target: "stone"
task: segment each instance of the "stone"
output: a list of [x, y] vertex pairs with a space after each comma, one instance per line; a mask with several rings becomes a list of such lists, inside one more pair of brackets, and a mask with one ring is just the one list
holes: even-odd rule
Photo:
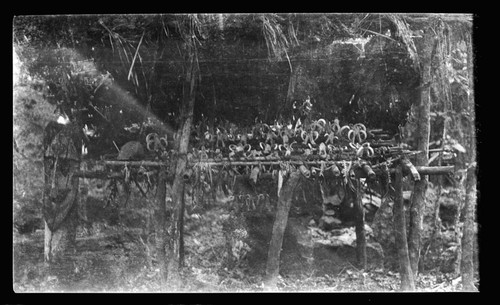
[[[352, 266], [357, 264], [356, 247], [356, 236], [354, 227], [335, 229], [329, 232], [322, 231], [318, 229], [318, 234], [313, 234], [314, 250], [314, 264], [316, 269], [316, 273], [321, 274], [337, 274], [342, 271], [344, 267]], [[378, 268], [383, 266], [385, 257], [382, 246], [371, 238], [372, 234], [372, 229], [367, 225], [365, 225], [367, 240], [366, 248], [367, 252], [367, 260], [368, 266]]]
[[319, 221], [319, 225], [318, 226], [322, 229], [326, 231], [328, 231], [335, 228], [336, 227], [340, 226], [342, 224], [341, 220], [335, 217], [331, 216], [322, 216]]
[[374, 236], [375, 240], [381, 244], [384, 249], [393, 248], [395, 243], [393, 231], [393, 220], [392, 222], [393, 214], [392, 209], [393, 203], [390, 199], [386, 198], [381, 204], [373, 219], [372, 226]]
[[145, 154], [144, 148], [142, 144], [140, 142], [134, 141], [130, 141], [123, 145], [120, 150], [117, 160], [139, 160], [143, 158]]
[[382, 202], [380, 197], [375, 195], [365, 194], [364, 194], [362, 199], [363, 203], [364, 206], [369, 205], [373, 205], [378, 208], [381, 206], [381, 202]]
[[333, 210], [326, 210], [324, 213], [324, 215], [328, 216], [332, 216], [336, 214], [337, 213]]

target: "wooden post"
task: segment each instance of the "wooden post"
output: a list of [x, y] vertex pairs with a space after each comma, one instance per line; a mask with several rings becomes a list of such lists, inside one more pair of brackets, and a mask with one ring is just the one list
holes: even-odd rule
[[469, 35], [467, 43], [467, 66], [469, 83], [468, 106], [468, 122], [467, 127], [469, 139], [468, 159], [470, 163], [467, 170], [466, 191], [466, 196], [464, 209], [465, 219], [463, 228], [462, 245], [462, 250], [461, 271], [463, 291], [476, 291], [474, 284], [474, 266], [473, 255], [475, 236], [474, 228], [475, 224], [476, 196], [476, 135], [474, 97], [474, 88], [473, 51], [471, 37]]
[[[79, 168], [79, 163], [80, 157], [75, 145], [76, 141], [73, 125], [62, 127], [53, 124], [49, 124], [44, 131], [44, 143], [46, 143], [44, 154], [44, 186], [42, 204], [42, 210], [45, 227], [44, 256], [45, 261], [49, 263], [59, 258], [63, 258], [68, 251], [75, 249], [75, 244], [77, 224], [77, 204], [79, 184], [79, 179], [73, 175]], [[66, 172], [62, 170], [63, 166], [68, 168]]]
[[366, 255], [366, 242], [365, 227], [364, 229], [365, 223], [365, 215], [362, 200], [361, 182], [357, 179], [356, 182], [355, 206], [356, 212], [355, 221], [356, 243], [356, 254], [358, 263], [360, 268], [366, 269], [367, 260]]
[[167, 256], [167, 240], [169, 237], [166, 228], [167, 213], [166, 206], [166, 170], [160, 170], [158, 174], [158, 184], [154, 204], [155, 202], [154, 210], [156, 245], [157, 258], [159, 265], [160, 269], [160, 273], [161, 285], [163, 289], [168, 281], [168, 276], [167, 259], [170, 255]]
[[179, 217], [184, 217], [181, 213], [182, 201], [184, 194], [184, 176], [188, 161], [187, 157], [189, 141], [193, 121], [195, 100], [196, 96], [197, 80], [199, 76], [198, 56], [196, 46], [194, 28], [190, 26], [188, 30], [190, 34], [183, 37], [187, 51], [186, 55], [185, 76], [183, 84], [183, 101], [181, 109], [181, 126], [179, 132], [179, 137], [175, 144], [178, 153], [173, 162], [175, 164], [174, 179], [172, 186], [172, 202], [169, 208], [172, 212], [173, 217], [171, 225], [171, 248], [173, 252], [168, 261], [169, 277], [168, 281], [171, 287], [179, 287], [181, 283], [179, 269], [179, 255], [180, 233], [178, 229]]
[[301, 176], [301, 172], [297, 170], [292, 172], [282, 188], [279, 195], [275, 220], [273, 227], [272, 235], [268, 252], [268, 258], [266, 268], [266, 277], [265, 281], [267, 286], [272, 288], [276, 286], [276, 281], [279, 274], [279, 269], [280, 255], [285, 229], [287, 224], [288, 216], [291, 205], [293, 192], [297, 185]]
[[401, 286], [401, 290], [406, 291], [411, 291], [415, 290], [414, 280], [410, 264], [406, 234], [406, 225], [403, 199], [402, 176], [402, 168], [399, 164], [396, 169], [395, 178], [395, 183], [394, 185], [395, 191], [393, 211], [394, 217], [394, 230], [396, 247], [398, 250], [398, 257], [400, 268]]
[[462, 240], [461, 274], [462, 278], [462, 291], [475, 291], [477, 290], [474, 285], [474, 265], [473, 261], [474, 239], [475, 234], [474, 230], [476, 197], [476, 179], [475, 166], [470, 166], [467, 171], [466, 190], [466, 194], [464, 210], [465, 218]]
[[[417, 148], [421, 153], [416, 155], [416, 166], [424, 166], [428, 165], [428, 151], [430, 132], [430, 124], [431, 88], [430, 84], [432, 81], [432, 59], [437, 40], [433, 30], [430, 26], [425, 31], [419, 56], [421, 61], [420, 71], [421, 75], [421, 85], [419, 89], [419, 99], [416, 105], [416, 119], [418, 123], [415, 133], [415, 137]], [[427, 188], [428, 177], [425, 176], [418, 180], [415, 180], [412, 199], [411, 199], [409, 235], [408, 245], [411, 265], [415, 277], [418, 273], [418, 264], [420, 256], [422, 227], [423, 223], [423, 208], [425, 204], [425, 195]]]
[[179, 213], [177, 217], [177, 221], [178, 225], [177, 232], [179, 232], [179, 268], [183, 268], [184, 266], [184, 258], [185, 254], [184, 249], [184, 224], [185, 202], [185, 188], [186, 184], [185, 180], [182, 186], [182, 196], [180, 204]]

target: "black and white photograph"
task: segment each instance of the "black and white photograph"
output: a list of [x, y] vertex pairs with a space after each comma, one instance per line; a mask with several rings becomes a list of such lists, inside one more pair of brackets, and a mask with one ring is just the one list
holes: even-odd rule
[[17, 15], [12, 17], [13, 95], [12, 289], [15, 294], [46, 293], [145, 293], [214, 294], [229, 293], [480, 292], [478, 197], [477, 132], [475, 91], [476, 51], [474, 27], [477, 16], [472, 13], [368, 13], [304, 12], [300, 13], [181, 13]]

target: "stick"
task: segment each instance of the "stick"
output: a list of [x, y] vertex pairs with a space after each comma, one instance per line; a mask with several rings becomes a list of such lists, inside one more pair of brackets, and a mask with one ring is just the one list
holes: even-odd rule
[[145, 33], [145, 31], [144, 30], [140, 40], [134, 56], [130, 67], [128, 75], [127, 80], [130, 80], [131, 74], [132, 73], [134, 64], [140, 47]]
[[118, 153], [120, 152], [120, 150], [114, 140], [113, 143], [115, 147], [116, 148]]

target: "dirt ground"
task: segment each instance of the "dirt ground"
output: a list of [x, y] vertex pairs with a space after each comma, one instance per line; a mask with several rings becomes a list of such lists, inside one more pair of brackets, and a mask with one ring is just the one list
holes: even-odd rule
[[[116, 230], [111, 229], [91, 236], [78, 236], [76, 246], [79, 252], [70, 256], [56, 267], [47, 267], [43, 261], [43, 231], [38, 231], [29, 235], [14, 235], [13, 260], [14, 292], [28, 292], [161, 292], [158, 270], [155, 261], [149, 267], [147, 253], [143, 244], [123, 237], [133, 236], [133, 232], [122, 234]], [[338, 291], [371, 291], [382, 292], [399, 290], [399, 277], [397, 273], [379, 268], [363, 271], [352, 265], [348, 265], [335, 269], [339, 272], [335, 274], [320, 272], [326, 262], [313, 265], [316, 267], [306, 272], [291, 272], [278, 278], [277, 291], [329, 292]], [[215, 262], [220, 254], [217, 249], [206, 250], [213, 253], [204, 260], [186, 253], [186, 266], [182, 273], [182, 284], [174, 291], [187, 292], [260, 292], [269, 290], [263, 285], [262, 275], [248, 272], [249, 267], [241, 264], [230, 270]], [[418, 276], [417, 285], [418, 291], [461, 291], [460, 277], [455, 278], [438, 272]]]

